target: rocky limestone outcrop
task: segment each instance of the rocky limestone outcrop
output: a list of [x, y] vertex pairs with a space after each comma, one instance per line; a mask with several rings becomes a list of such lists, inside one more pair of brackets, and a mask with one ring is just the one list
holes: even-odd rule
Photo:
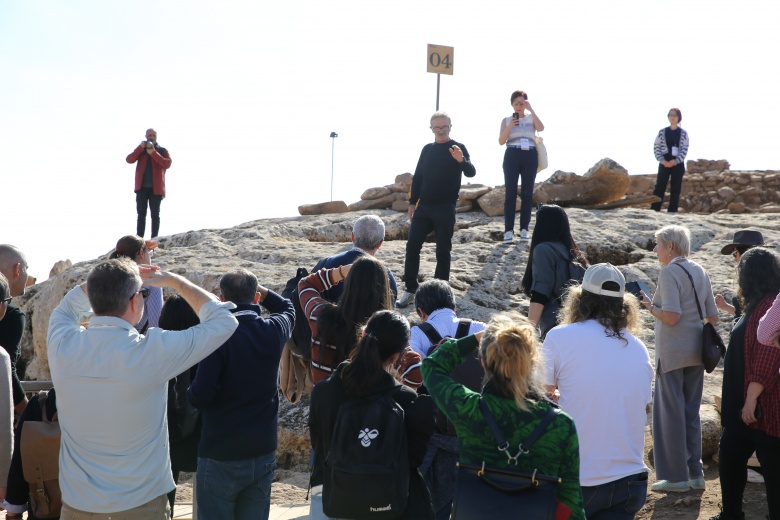
[[[258, 220], [231, 228], [199, 230], [161, 238], [154, 259], [161, 267], [182, 274], [210, 291], [224, 272], [235, 267], [245, 267], [256, 273], [262, 284], [279, 292], [298, 266], [312, 267], [319, 258], [348, 249], [353, 221], [363, 213], [347, 213], [319, 216]], [[608, 261], [618, 266], [629, 280], [641, 280], [654, 290], [660, 266], [652, 251], [654, 231], [664, 225], [675, 223], [687, 226], [692, 232], [692, 259], [704, 266], [712, 281], [714, 290], [730, 298], [734, 293], [734, 268], [731, 259], [720, 254], [720, 248], [731, 240], [734, 231], [743, 228], [760, 228], [769, 244], [780, 244], [780, 215], [764, 214], [758, 219], [752, 214], [707, 216], [688, 214], [672, 215], [637, 209], [599, 211], [568, 208], [573, 233], [592, 263]], [[526, 313], [529, 303], [520, 286], [528, 255], [528, 244], [519, 242], [506, 245], [502, 242], [503, 217], [489, 217], [480, 211], [458, 214], [453, 240], [451, 284], [456, 295], [456, 304], [460, 315], [486, 321], [498, 313], [514, 312]], [[30, 289], [17, 300], [29, 319], [23, 342], [20, 374], [23, 379], [49, 379], [46, 351], [46, 332], [50, 315], [67, 291], [84, 281], [89, 269], [105, 257], [78, 263]], [[371, 211], [384, 219], [387, 231], [386, 241], [376, 255], [391, 268], [401, 283], [409, 223], [404, 214], [388, 210]], [[722, 368], [706, 376], [702, 411], [705, 457], [716, 449], [719, 426], [717, 414], [710, 413], [714, 396], [720, 393]], [[282, 426], [305, 432], [307, 409], [303, 403], [295, 406], [284, 403], [280, 412]], [[420, 272], [422, 279], [431, 279], [435, 266], [435, 245], [427, 242], [423, 247]], [[652, 319], [644, 312], [640, 336], [654, 356], [654, 336]], [[720, 334], [726, 339], [732, 324], [730, 317], [721, 314]], [[405, 313], [412, 322], [418, 319], [413, 310], [406, 308]]]
[[617, 200], [624, 196], [630, 184], [628, 171], [613, 160], [606, 158], [598, 162], [582, 176], [572, 173], [557, 171], [546, 181], [535, 187], [533, 201], [534, 205], [539, 203], [548, 204], [557, 204], [561, 206], [589, 206], [607, 203]]

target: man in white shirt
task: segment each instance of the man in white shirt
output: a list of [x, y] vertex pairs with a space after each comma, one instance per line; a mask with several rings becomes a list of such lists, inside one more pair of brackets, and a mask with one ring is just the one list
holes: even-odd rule
[[548, 332], [542, 348], [546, 371], [546, 381], [549, 393], [560, 390], [560, 407], [574, 419], [579, 439], [580, 453], [580, 477], [587, 518], [598, 518], [602, 512], [610, 518], [632, 519], [646, 501], [648, 470], [644, 463], [644, 438], [647, 419], [646, 405], [651, 402], [651, 386], [654, 372], [645, 345], [631, 334], [641, 326], [637, 299], [630, 295], [625, 296], [625, 279], [621, 272], [610, 264], [597, 264], [587, 269], [581, 287], [570, 288], [563, 307], [561, 324]]
[[[119, 512], [121, 518], [169, 519], [169, 508], [166, 494], [175, 488], [170, 468], [166, 413], [168, 380], [200, 361], [225, 342], [237, 328], [237, 321], [230, 312], [234, 304], [217, 302], [217, 298], [178, 275], [149, 266], [139, 266], [128, 258], [105, 261], [92, 269], [85, 284], [71, 290], [52, 314], [49, 324], [47, 349], [52, 379], [57, 392], [59, 422], [62, 436], [60, 458], [60, 484], [63, 499], [62, 518], [78, 520], [89, 518], [96, 512], [103, 519]], [[144, 305], [142, 285], [175, 289], [199, 315], [201, 324], [184, 331], [166, 331], [152, 327], [144, 337], [131, 325], [140, 321]], [[94, 312], [88, 328], [80, 327], [80, 321]]]
[[[457, 318], [454, 295], [450, 286], [446, 281], [434, 279], [420, 284], [414, 299], [416, 310], [423, 323], [427, 322], [428, 326], [415, 326], [411, 328], [410, 345], [424, 359], [428, 355], [431, 348], [437, 345], [442, 338], [453, 338], [457, 339], [476, 333], [485, 329], [486, 325], [481, 322]], [[459, 325], [463, 331], [462, 336], [457, 335]], [[425, 330], [433, 330], [433, 335]]]
[[[458, 318], [455, 309], [455, 298], [449, 283], [438, 278], [420, 284], [414, 296], [415, 307], [423, 323], [411, 329], [410, 345], [423, 359], [433, 352], [443, 338], [462, 338], [484, 330], [486, 325], [481, 322]], [[454, 426], [441, 411], [437, 410], [436, 431], [429, 441], [428, 449], [423, 461], [419, 468], [429, 488], [436, 519], [450, 518], [451, 508], [455, 490], [454, 486], [457, 474], [457, 463], [460, 453], [459, 443]], [[484, 372], [476, 350], [473, 355], [466, 359], [453, 373], [455, 380], [475, 391], [480, 391]]]

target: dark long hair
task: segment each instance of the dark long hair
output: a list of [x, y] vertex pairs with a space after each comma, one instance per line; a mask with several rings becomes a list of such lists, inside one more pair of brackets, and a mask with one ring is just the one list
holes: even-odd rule
[[352, 395], [358, 395], [375, 386], [386, 373], [384, 365], [390, 357], [403, 351], [408, 344], [410, 335], [410, 327], [406, 318], [398, 312], [390, 310], [381, 310], [373, 314], [366, 324], [364, 334], [353, 351], [350, 362], [341, 372], [341, 382], [347, 394]]
[[564, 209], [556, 205], [544, 205], [536, 211], [536, 220], [532, 236], [526, 269], [521, 283], [524, 293], [529, 297], [533, 278], [533, 269], [532, 265], [534, 250], [540, 244], [546, 242], [560, 242], [566, 247], [570, 255], [570, 259], [579, 262], [585, 267], [589, 265], [585, 256], [580, 250], [571, 234], [569, 219]]
[[168, 298], [162, 308], [160, 315], [158, 324], [161, 329], [175, 331], [182, 331], [190, 328], [200, 323], [199, 317], [182, 296], [177, 295]]
[[[318, 338], [321, 342], [335, 347], [336, 351], [335, 359], [337, 363], [345, 359], [357, 344], [360, 328], [375, 311], [392, 309], [392, 295], [386, 268], [380, 261], [369, 255], [365, 255], [354, 262], [344, 282], [344, 288], [338, 304], [325, 306], [319, 313], [317, 317]], [[321, 353], [326, 349], [320, 349]]]
[[780, 255], [773, 251], [764, 247], [753, 247], [745, 252], [737, 267], [738, 277], [738, 286], [737, 295], [745, 309], [746, 314], [750, 312], [767, 296], [776, 296], [780, 291]]

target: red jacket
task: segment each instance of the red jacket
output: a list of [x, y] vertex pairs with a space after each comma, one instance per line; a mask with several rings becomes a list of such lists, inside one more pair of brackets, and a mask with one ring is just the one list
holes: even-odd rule
[[166, 149], [158, 146], [152, 154], [147, 154], [144, 146], [140, 145], [131, 153], [127, 156], [126, 161], [131, 164], [137, 162], [135, 178], [135, 192], [140, 191], [147, 162], [150, 157], [152, 161], [153, 179], [153, 194], [165, 197], [165, 174], [167, 169], [171, 167], [172, 161]]

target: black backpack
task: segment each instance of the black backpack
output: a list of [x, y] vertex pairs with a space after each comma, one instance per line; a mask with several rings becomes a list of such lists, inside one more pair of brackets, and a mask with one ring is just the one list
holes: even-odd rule
[[[481, 391], [482, 383], [484, 376], [484, 370], [479, 359], [479, 354], [477, 350], [470, 354], [452, 373], [453, 379], [475, 392]], [[425, 333], [432, 345], [427, 354], [429, 357], [441, 344], [446, 339], [450, 339], [450, 337], [443, 338], [430, 323], [426, 322], [419, 325], [420, 330]], [[442, 411], [437, 408], [436, 423], [437, 431], [442, 434], [452, 436], [456, 435], [454, 424], [450, 422]], [[461, 318], [457, 327], [454, 339], [460, 339], [468, 335], [472, 320]], [[419, 393], [427, 393], [427, 389], [422, 389]]]
[[403, 408], [391, 397], [398, 387], [394, 387], [391, 391], [375, 396], [349, 399], [339, 407], [332, 435], [330, 450], [326, 457], [323, 479], [323, 510], [328, 517], [393, 519], [402, 517], [406, 508], [409, 491], [409, 479], [408, 444]]
[[[295, 321], [291, 338], [287, 341], [286, 345], [292, 354], [307, 361], [311, 360], [311, 345], [312, 341], [310, 325], [300, 304], [298, 288], [298, 284], [301, 279], [309, 275], [307, 269], [299, 266], [294, 277], [288, 280], [281, 295], [292, 302], [295, 310]], [[318, 272], [325, 260], [320, 260], [315, 266], [312, 272]]]

